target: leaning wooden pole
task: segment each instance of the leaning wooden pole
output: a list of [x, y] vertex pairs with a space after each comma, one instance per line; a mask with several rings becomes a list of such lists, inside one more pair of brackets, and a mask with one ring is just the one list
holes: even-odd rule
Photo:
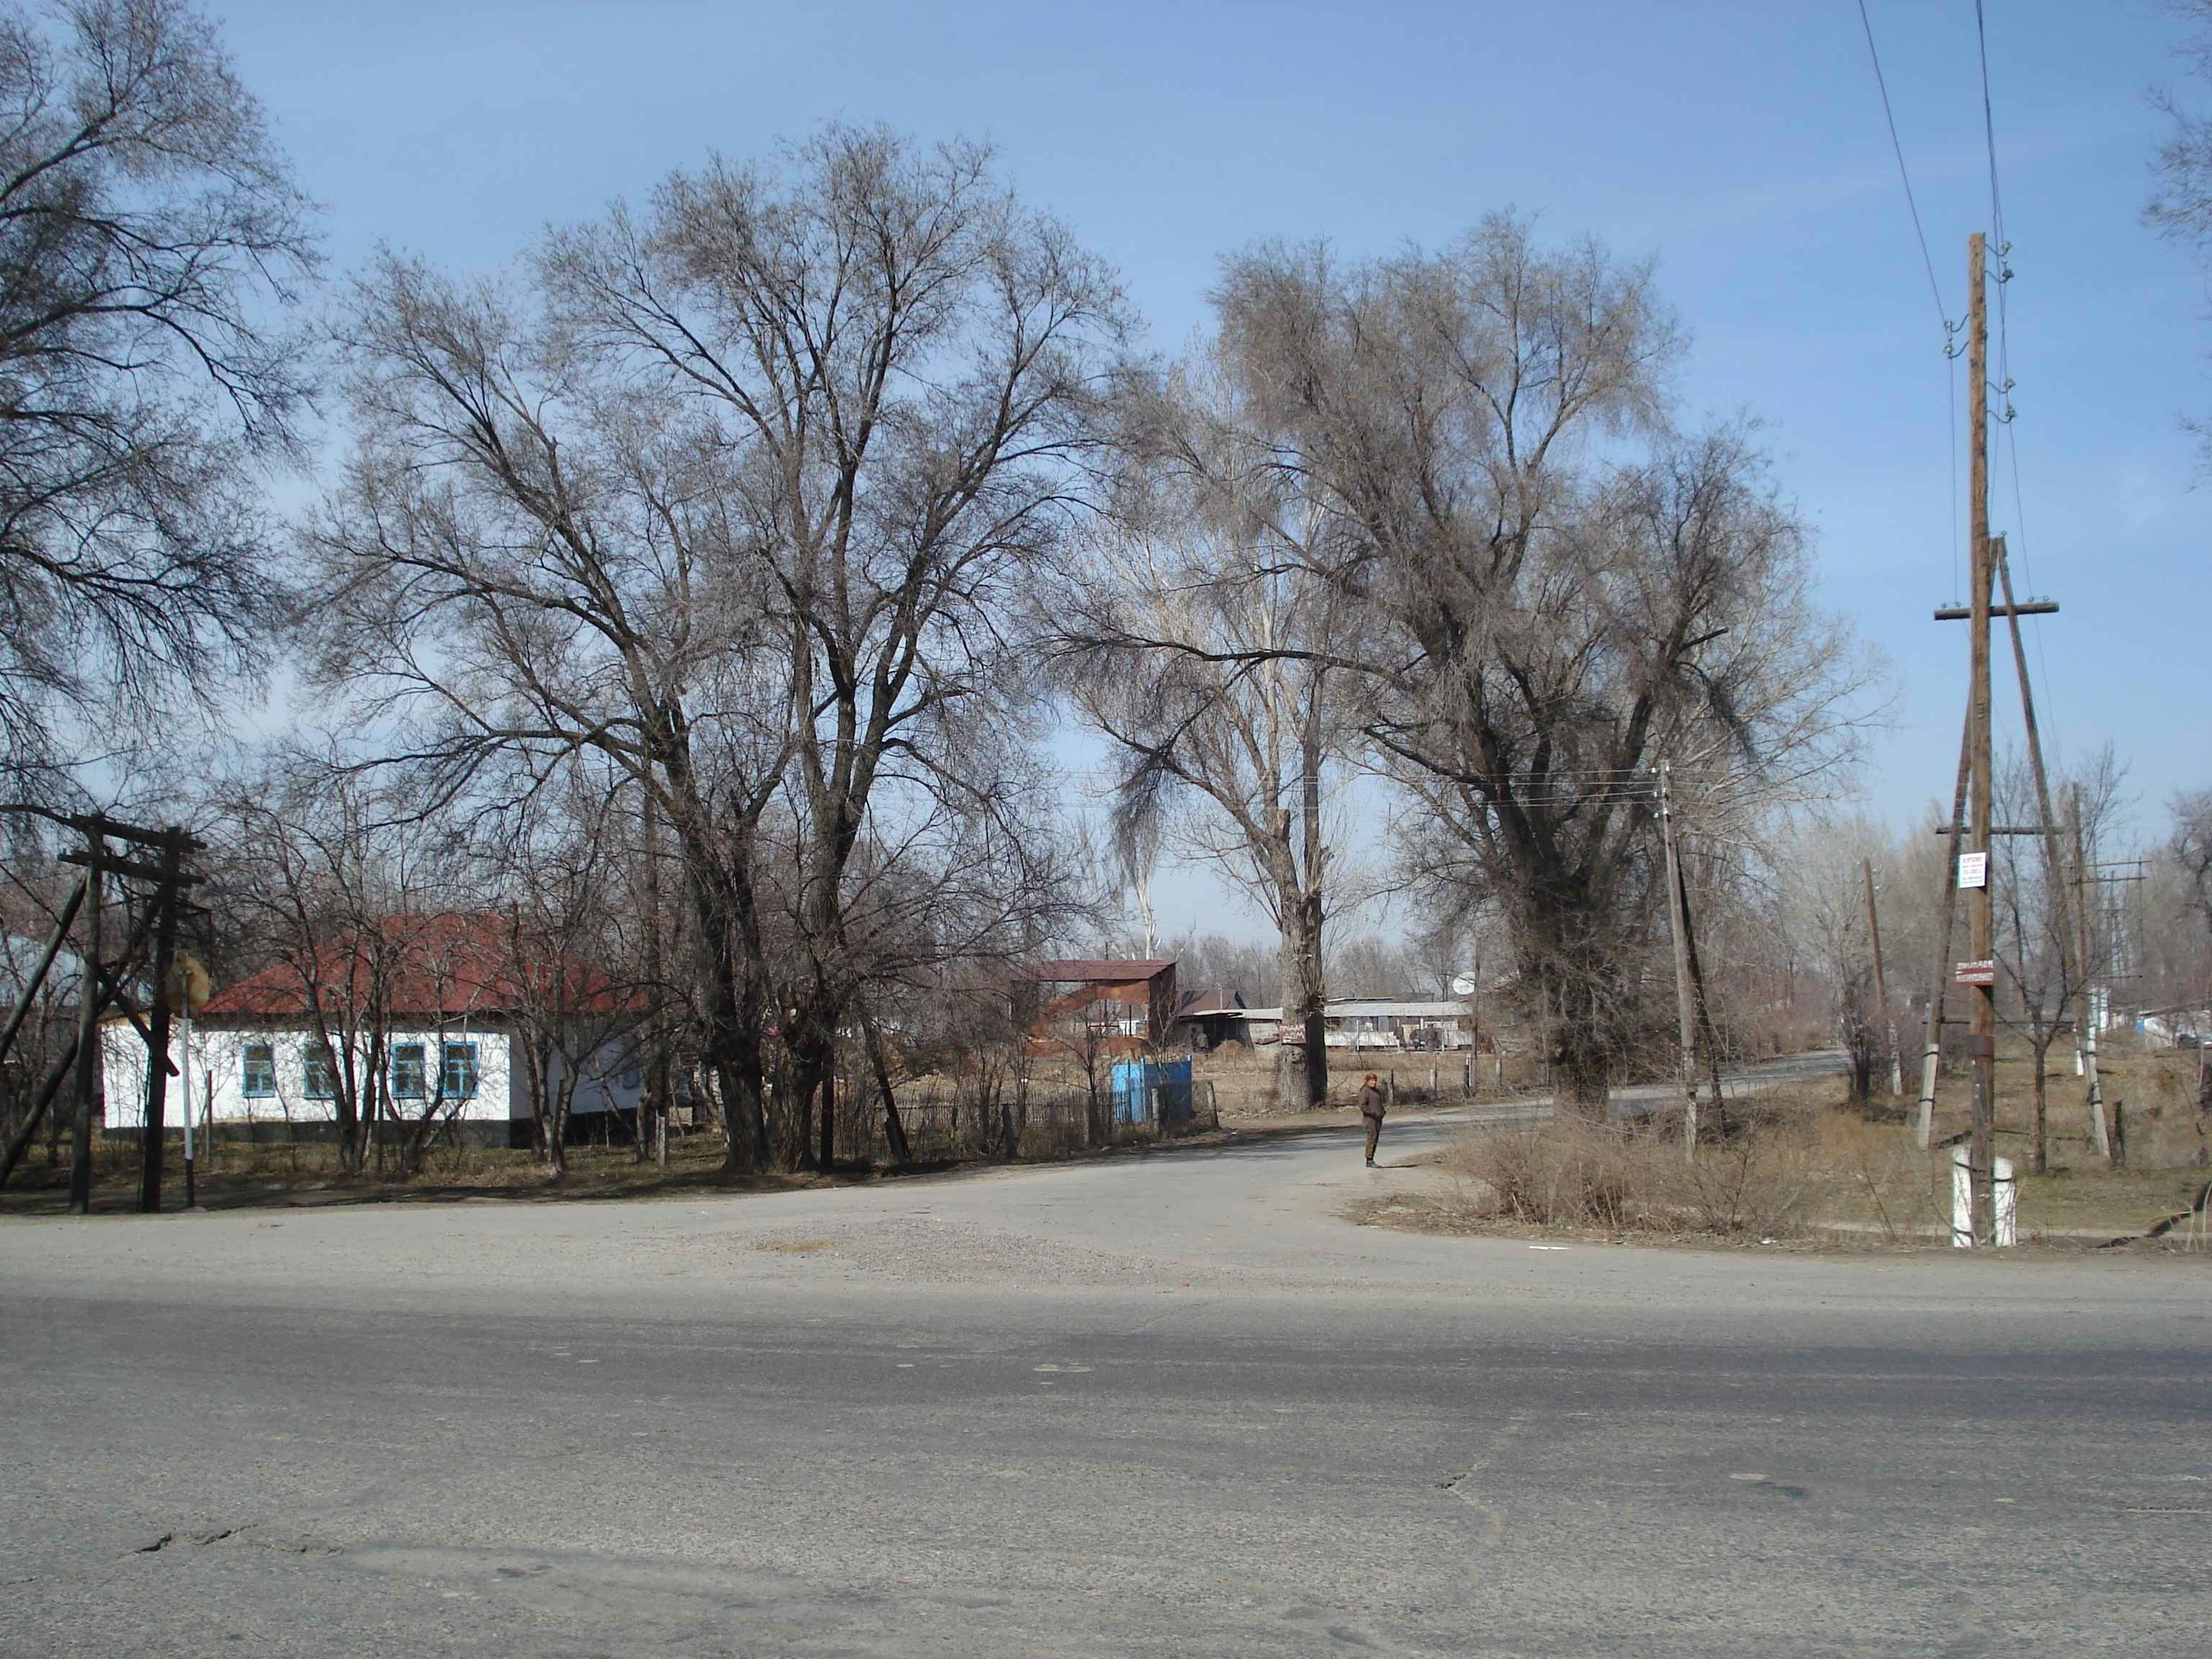
[[[2043, 843], [2048, 900], [2054, 908], [2054, 933], [2059, 952], [2059, 1002], [2052, 1015], [2053, 1021], [2063, 1024], [2069, 1004], [2079, 997], [2086, 1003], [2075, 967], [2060, 825], [2054, 812], [2016, 604], [2011, 581], [2005, 539], [1998, 536], [1994, 542], [1994, 563], [2001, 585], [2016, 672]], [[2044, 1173], [2046, 1158], [2039, 1109], [2035, 1141], [2031, 1152], [2036, 1175]], [[2043, 1081], [2039, 1077], [2035, 1085], [2039, 1103], [2043, 1097]]]
[[1695, 1062], [1695, 1012], [1690, 972], [1683, 887], [1674, 832], [1669, 763], [1662, 760], [1659, 765], [1659, 815], [1662, 830], [1667, 898], [1677, 995], [1680, 1088], [1684, 1121], [1684, 1150], [1686, 1158], [1695, 1158], [1698, 1133], [1698, 1111]]
[[59, 1055], [35, 1098], [32, 1109], [0, 1158], [0, 1188], [4, 1188], [57, 1097], [73, 1073], [78, 1039], [73, 1032], [68, 1045]]
[[73, 885], [46, 948], [30, 975], [23, 981], [19, 1000], [3, 1031], [0, 1031], [0, 1061], [3, 1061], [33, 1007], [54, 962], [59, 953], [83, 902], [84, 890], [82, 884]]
[[1898, 1042], [1896, 1022], [1890, 1007], [1870, 858], [1863, 857], [1863, 869], [1877, 1005], [1884, 1019], [1890, 1060], [1890, 1093], [1893, 1098], [1902, 1095], [1901, 1055]]
[[1723, 1138], [1731, 1133], [1722, 1085], [1719, 1039], [1712, 1017], [1706, 981], [1703, 972], [1686, 884], [1678, 866], [1678, 888], [1693, 1006], [1704, 1048], [1707, 1075], [1711, 1091], [1715, 1129]]

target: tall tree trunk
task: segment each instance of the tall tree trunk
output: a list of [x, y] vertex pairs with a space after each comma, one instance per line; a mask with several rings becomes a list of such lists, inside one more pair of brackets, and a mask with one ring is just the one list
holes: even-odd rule
[[2030, 1148], [2028, 1158], [2028, 1174], [2040, 1176], [2047, 1172], [2047, 1135], [2046, 1062], [2048, 1048], [2057, 1030], [2055, 1023], [2035, 1032], [2033, 1049], [2033, 1073]]
[[912, 1162], [911, 1150], [897, 1104], [895, 1086], [891, 1079], [879, 1028], [871, 1019], [864, 1028], [868, 1056], [879, 1089], [884, 1117], [887, 1149], [893, 1163], [902, 1164]]
[[1304, 858], [1303, 890], [1298, 897], [1298, 937], [1304, 968], [1302, 987], [1304, 996], [1306, 1104], [1310, 1109], [1324, 1107], [1329, 1091], [1325, 1012], [1327, 993], [1322, 957], [1323, 884], [1326, 855], [1322, 819], [1322, 767], [1324, 756], [1322, 717], [1323, 677], [1316, 670], [1310, 689], [1301, 741], [1301, 819]]
[[1568, 1110], [1593, 1125], [1608, 1121], [1613, 1047], [1595, 984], [1583, 963], [1554, 960], [1548, 963], [1549, 999], [1553, 1015], [1549, 1035], [1556, 1110]]

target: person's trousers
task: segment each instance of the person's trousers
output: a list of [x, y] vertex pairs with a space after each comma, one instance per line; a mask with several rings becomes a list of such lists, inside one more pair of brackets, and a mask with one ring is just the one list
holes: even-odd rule
[[1365, 1158], [1371, 1162], [1376, 1153], [1382, 1119], [1379, 1116], [1369, 1116], [1364, 1119], [1365, 1129]]

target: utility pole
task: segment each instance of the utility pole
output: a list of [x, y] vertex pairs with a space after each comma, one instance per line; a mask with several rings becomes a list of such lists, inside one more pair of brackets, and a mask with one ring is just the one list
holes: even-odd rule
[[157, 907], [152, 983], [155, 992], [150, 1024], [146, 1095], [142, 1121], [140, 1212], [159, 1212], [165, 1152], [167, 1084], [169, 1070], [170, 1023], [174, 1003], [170, 985], [178, 933], [181, 870], [186, 837], [181, 828], [171, 826], [161, 851], [161, 878], [153, 903]]
[[1922, 1152], [1929, 1148], [1932, 1134], [1933, 1114], [1947, 995], [1956, 973], [1951, 952], [1954, 933], [1959, 866], [1955, 855], [1964, 830], [1973, 734], [1971, 706], [1963, 726], [1953, 810], [1947, 832], [1950, 840], [1945, 858], [1942, 929], [1926, 1020], [1920, 1091], [1916, 1118], [1916, 1144]]
[[1659, 811], [1663, 843], [1667, 900], [1677, 989], [1680, 1055], [1680, 1079], [1684, 1115], [1685, 1158], [1695, 1158], [1698, 1131], [1694, 1043], [1695, 1011], [1691, 981], [1686, 921], [1674, 823], [1670, 763], [1662, 759], [1659, 763]]
[[1873, 961], [1875, 995], [1885, 1022], [1890, 1059], [1890, 1091], [1893, 1098], [1902, 1095], [1901, 1056], [1898, 1042], [1896, 1025], [1888, 999], [1870, 858], [1863, 857], [1863, 870]]
[[[666, 1164], [666, 1129], [670, 1103], [670, 1080], [662, 945], [662, 908], [659, 867], [658, 811], [655, 793], [657, 779], [649, 775], [641, 787], [642, 843], [647, 921], [647, 976], [650, 1002], [650, 1047], [642, 1072], [643, 1085], [635, 1137], [636, 1161], [643, 1164], [650, 1155], [658, 1164]], [[647, 1144], [647, 1118], [652, 1119], [650, 1154]]]
[[92, 1122], [99, 1018], [102, 1006], [100, 981], [100, 922], [103, 901], [101, 869], [106, 847], [100, 821], [96, 816], [88, 822], [81, 970], [79, 982], [79, 1026], [75, 1059], [75, 1121], [72, 1127], [71, 1159], [68, 1214], [81, 1216], [88, 1214], [92, 1172], [93, 1139]]
[[1978, 964], [1994, 963], [1991, 892], [1989, 876], [1992, 809], [1990, 628], [1993, 585], [1988, 519], [1986, 249], [1984, 237], [1978, 231], [1969, 238], [1970, 530], [1972, 557], [1970, 636], [1972, 726], [1969, 847], [1954, 848], [1978, 866], [1978, 884], [1967, 888], [1970, 949], [1978, 982], [1970, 986], [1972, 1017], [1968, 1048], [1972, 1075], [1970, 1163], [1975, 1237], [1980, 1238], [1990, 1193], [1994, 1123], [1995, 977], [1993, 969], [1984, 974]]
[[[1931, 1001], [1916, 1133], [1922, 1149], [1929, 1142], [1945, 991], [1954, 983], [1968, 988], [1972, 1000], [1967, 1049], [1972, 1073], [1969, 1158], [1963, 1174], [1968, 1183], [1978, 1236], [1993, 1196], [1995, 973], [1990, 859], [1992, 836], [2031, 836], [2041, 838], [2060, 943], [2062, 988], [2070, 976], [2065, 962], [2073, 931], [2066, 908], [2059, 824], [2053, 811], [2019, 620], [2021, 616], [2056, 614], [2059, 606], [2048, 599], [2018, 600], [2014, 593], [2002, 538], [1990, 534], [1988, 518], [1988, 403], [1985, 241], [1978, 232], [1970, 236], [1968, 352], [1970, 390], [1972, 592], [1969, 606], [1938, 608], [1936, 620], [1967, 620], [1971, 624], [1969, 700], [1952, 822], [1937, 831], [1951, 837], [1944, 896], [1943, 944]], [[1990, 620], [1999, 614], [2008, 619], [2039, 812], [2037, 824], [1999, 827], [1992, 825]], [[1954, 896], [1962, 887], [1968, 895], [1971, 963], [1949, 963]], [[2105, 1133], [2092, 1082], [2092, 1127], [2101, 1147]], [[2002, 580], [2003, 604], [1995, 604], [1993, 589]]]

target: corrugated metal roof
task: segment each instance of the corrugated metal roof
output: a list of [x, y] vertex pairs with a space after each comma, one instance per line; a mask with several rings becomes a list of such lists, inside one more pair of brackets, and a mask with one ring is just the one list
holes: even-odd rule
[[[1428, 1020], [1466, 1018], [1469, 1012], [1467, 1004], [1458, 1001], [1401, 1001], [1381, 999], [1356, 999], [1324, 1004], [1323, 1015], [1328, 1019], [1372, 1017], [1412, 1020]], [[1240, 1012], [1248, 1019], [1280, 1022], [1283, 1010], [1278, 1006], [1224, 1012]]]

